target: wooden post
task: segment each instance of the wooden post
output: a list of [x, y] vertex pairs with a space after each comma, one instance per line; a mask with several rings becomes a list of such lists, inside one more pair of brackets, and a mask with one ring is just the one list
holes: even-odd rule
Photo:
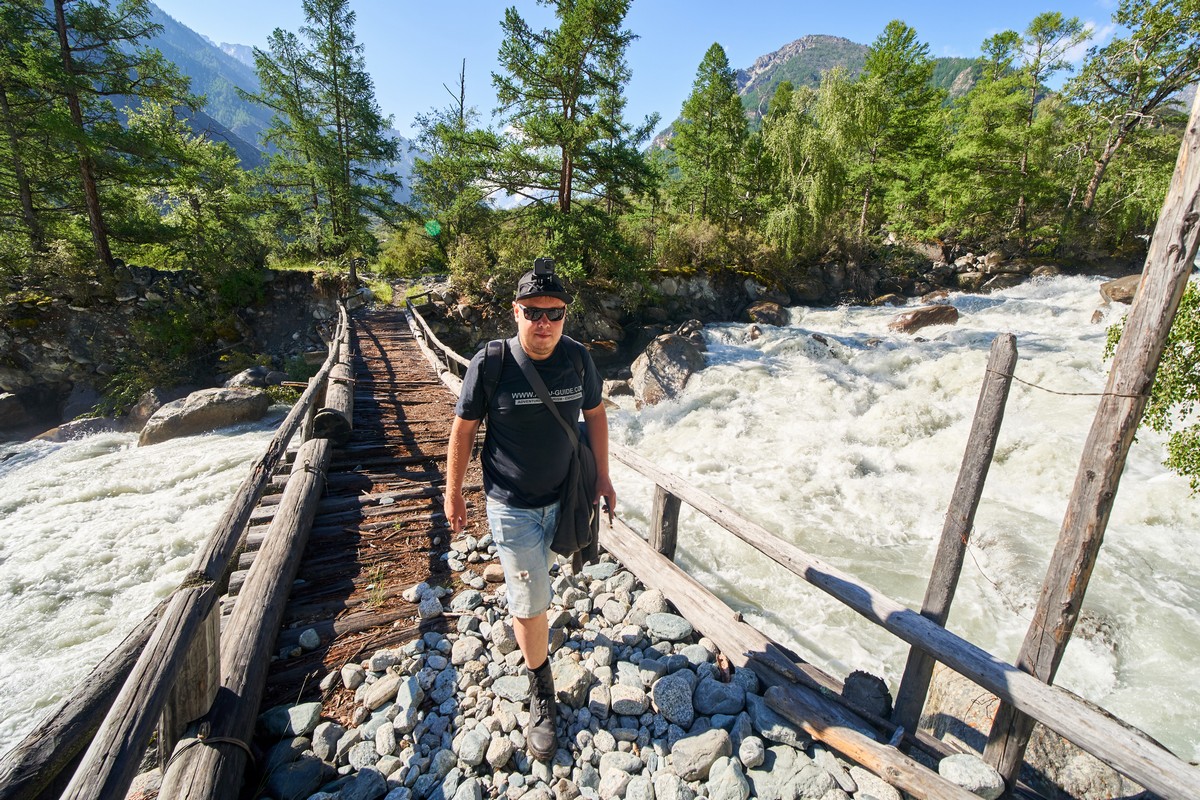
[[203, 625], [216, 598], [213, 584], [206, 582], [197, 585], [182, 587], [173, 594], [161, 619], [95, 738], [75, 772], [61, 800], [99, 800], [103, 798], [123, 797], [139, 768], [145, 748], [187, 654], [179, 642], [190, 642]]
[[[956, 590], [975, 515], [997, 442], [1017, 355], [1014, 335], [1005, 333], [993, 341], [968, 441], [934, 561], [933, 572], [924, 597], [921, 614], [941, 626], [945, 625]], [[898, 692], [892, 718], [895, 723], [909, 732], [915, 731], [925, 702], [935, 661], [921, 649], [913, 647], [910, 651]]]
[[343, 360], [335, 365], [330, 375], [326, 389], [326, 405], [318, 411], [314, 419], [314, 436], [330, 440], [337, 446], [343, 446], [349, 442], [352, 431], [354, 381], [352, 369], [348, 362], [348, 355], [343, 355]]
[[657, 484], [656, 486], [651, 517], [651, 525], [649, 542], [656, 551], [674, 561], [676, 553], [678, 533], [678, 523], [681, 506], [681, 500]]
[[[938, 660], [1024, 712], [1037, 716], [1038, 720], [1164, 799], [1193, 800], [1200, 796], [1200, 770], [1193, 768], [1152, 740], [1132, 730], [1063, 689], [1039, 681], [879, 592], [873, 587], [808, 554], [690, 484], [655, 467], [651, 462], [619, 444], [612, 444], [609, 455], [648, 477], [743, 541], [877, 625], [933, 655]], [[606, 525], [601, 525], [601, 544], [649, 585], [642, 573], [642, 567], [606, 541]], [[680, 605], [669, 593], [667, 598]]]
[[192, 643], [185, 662], [163, 709], [158, 731], [159, 767], [163, 768], [188, 724], [202, 716], [210, 707], [221, 683], [220, 666], [220, 607], [214, 607], [210, 612], [202, 628]]
[[314, 384], [317, 380], [315, 376], [308, 381], [309, 391], [316, 395], [320, 395], [319, 399], [315, 397], [313, 402], [308, 405], [300, 430], [300, 444], [313, 438], [313, 423], [318, 407], [324, 404], [323, 391], [313, 388]]
[[[1034, 615], [1016, 662], [1018, 667], [1048, 683], [1052, 682], [1073, 629], [1107, 525], [1125, 461], [1143, 413], [1165, 343], [1197, 252], [1200, 207], [1200, 95], [1196, 96], [1168, 194], [1155, 230], [1139, 286], [1083, 451], [1073, 491]], [[984, 755], [1011, 784], [1021, 764], [1034, 722], [1003, 702], [998, 709]]]
[[222, 646], [222, 687], [204, 720], [210, 727], [210, 744], [197, 744], [193, 738], [182, 740], [176, 749], [175, 759], [164, 775], [160, 796], [177, 800], [237, 797], [246, 765], [246, 753], [230, 739], [247, 744], [252, 736], [274, 643], [323, 488], [331, 454], [331, 442], [326, 439], [314, 439], [301, 446], [296, 463], [263, 546], [251, 568], [228, 623]]

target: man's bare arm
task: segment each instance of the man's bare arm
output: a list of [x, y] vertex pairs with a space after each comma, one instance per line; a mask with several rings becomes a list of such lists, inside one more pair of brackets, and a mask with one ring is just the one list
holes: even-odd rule
[[460, 533], [466, 525], [466, 505], [462, 492], [466, 471], [475, 437], [480, 425], [480, 420], [468, 420], [455, 416], [452, 425], [448, 448], [444, 497], [444, 513], [453, 532]]
[[586, 409], [582, 411], [588, 434], [589, 443], [595, 457], [597, 473], [596, 496], [593, 501], [598, 503], [601, 497], [605, 498], [610, 518], [616, 508], [616, 493], [610, 478], [609, 467], [609, 441], [607, 417], [603, 402], [592, 409]]

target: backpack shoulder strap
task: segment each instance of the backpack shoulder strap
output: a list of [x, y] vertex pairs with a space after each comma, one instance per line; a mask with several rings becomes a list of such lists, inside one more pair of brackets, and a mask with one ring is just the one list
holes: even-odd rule
[[583, 354], [584, 346], [580, 343], [564, 335], [561, 339], [567, 343], [567, 351], [577, 373], [581, 379], [584, 377], [584, 369]]
[[494, 339], [487, 343], [484, 361], [483, 378], [483, 387], [485, 402], [485, 409], [490, 409], [491, 401], [499, 384], [507, 345], [506, 339]]

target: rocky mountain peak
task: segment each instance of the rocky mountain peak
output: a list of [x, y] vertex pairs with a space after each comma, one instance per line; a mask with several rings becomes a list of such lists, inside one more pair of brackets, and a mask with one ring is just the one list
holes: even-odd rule
[[735, 75], [739, 95], [746, 95], [766, 78], [772, 75], [777, 69], [807, 50], [817, 47], [833, 45], [840, 47], [861, 48], [862, 46], [842, 37], [823, 35], [807, 35], [786, 44], [775, 51], [758, 57], [752, 66], [747, 69], [737, 71]]

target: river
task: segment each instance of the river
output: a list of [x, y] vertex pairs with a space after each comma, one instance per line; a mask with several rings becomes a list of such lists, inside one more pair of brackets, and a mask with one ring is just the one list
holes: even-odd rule
[[[707, 327], [708, 367], [692, 378], [682, 399], [637, 411], [626, 398], [609, 414], [614, 438], [728, 503], [777, 534], [910, 606], [919, 607], [968, 434], [991, 341], [1001, 331], [1017, 335], [1017, 377], [1045, 389], [1014, 383], [948, 628], [1007, 660], [1014, 659], [1033, 610], [1108, 368], [1102, 357], [1106, 329], [1126, 307], [1104, 309], [1101, 323], [1090, 321], [1100, 304], [1099, 278], [1068, 277], [1040, 280], [990, 295], [951, 295], [962, 316], [957, 325], [925, 329], [918, 338], [886, 330], [897, 308], [794, 308], [787, 327], [762, 326], [762, 337], [750, 342], [745, 324]], [[137, 449], [132, 435], [106, 434], [67, 444], [31, 443], [0, 448], [0, 515], [0, 693], [8, 710], [0, 726], [0, 752], [8, 748], [177, 582], [271, 434], [262, 426]], [[1077, 630], [1056, 681], [1142, 728], [1189, 761], [1200, 758], [1200, 689], [1190, 677], [1200, 658], [1200, 556], [1193, 542], [1200, 525], [1200, 500], [1190, 497], [1186, 481], [1164, 469], [1162, 437], [1145, 432], [1132, 450]], [[908, 648], [684, 507], [678, 560], [759, 627], [838, 677], [859, 668], [881, 675], [895, 690]], [[653, 487], [628, 470], [613, 467], [621, 513], [644, 530]]]

